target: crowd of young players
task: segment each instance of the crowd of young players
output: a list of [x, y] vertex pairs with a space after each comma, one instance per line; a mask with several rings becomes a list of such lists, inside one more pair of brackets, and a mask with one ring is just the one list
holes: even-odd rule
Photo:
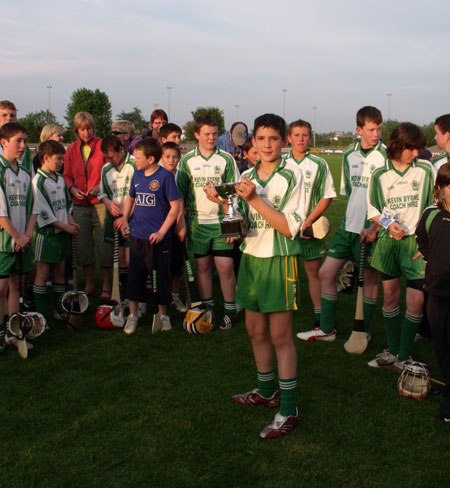
[[[110, 273], [114, 230], [122, 233], [120, 259], [122, 280], [130, 311], [123, 331], [128, 334], [135, 332], [139, 315], [145, 312], [147, 276], [155, 277], [158, 311], [153, 322], [153, 331], [172, 329], [167, 309], [171, 302], [180, 312], [185, 310], [179, 296], [181, 243], [186, 238], [190, 252], [196, 257], [199, 291], [205, 305], [213, 309], [213, 261], [219, 277], [224, 303], [224, 314], [218, 322], [219, 329], [228, 330], [236, 323], [237, 305], [246, 310], [246, 328], [252, 344], [257, 370], [257, 389], [232, 397], [238, 403], [281, 408], [272, 422], [259, 433], [263, 439], [284, 436], [296, 426], [299, 418], [296, 399], [297, 379], [296, 349], [292, 337], [292, 311], [297, 309], [298, 267], [303, 260], [317, 324], [313, 330], [296, 334], [299, 339], [332, 341], [336, 338], [335, 313], [337, 298], [336, 276], [345, 260], [359, 261], [362, 241], [368, 249], [364, 285], [364, 321], [367, 337], [378, 294], [377, 270], [383, 285], [383, 316], [387, 333], [387, 349], [368, 364], [373, 367], [396, 366], [400, 371], [411, 352], [412, 344], [423, 315], [425, 263], [416, 246], [415, 232], [423, 211], [435, 202], [446, 212], [445, 179], [435, 181], [436, 170], [446, 173], [450, 146], [450, 114], [436, 119], [436, 143], [447, 152], [431, 163], [417, 159], [426, 141], [418, 127], [407, 122], [396, 127], [386, 148], [381, 141], [382, 116], [378, 108], [367, 106], [357, 111], [356, 124], [360, 140], [344, 154], [340, 193], [348, 196], [345, 217], [328, 251], [321, 240], [303, 236], [306, 229], [324, 213], [336, 195], [327, 162], [310, 153], [311, 125], [301, 119], [290, 124], [288, 132], [289, 154], [282, 156], [286, 131], [284, 119], [269, 113], [255, 119], [252, 137], [240, 151], [239, 169], [245, 169], [241, 177], [234, 156], [218, 147], [217, 121], [206, 115], [195, 120], [196, 148], [180, 158], [181, 129], [160, 110], [152, 114], [150, 134], [136, 138], [133, 124], [127, 121], [114, 121], [109, 136], [102, 141], [95, 137], [95, 123], [89, 113], [76, 113], [74, 124], [77, 140], [66, 149], [60, 144], [62, 130], [56, 126], [46, 127], [48, 141], [42, 143], [33, 166], [26, 142], [26, 131], [15, 122], [15, 106], [9, 101], [0, 102], [1, 200], [0, 298], [8, 295], [8, 314], [18, 311], [18, 253], [24, 274], [36, 266], [33, 289], [36, 310], [50, 318], [46, 296], [50, 269], [55, 303], [54, 318], [62, 318], [58, 299], [64, 291], [64, 266], [70, 253], [69, 238], [75, 236], [78, 262], [84, 267], [85, 293], [94, 294], [95, 253], [102, 267], [102, 301], [111, 299]], [[240, 246], [242, 254], [237, 282], [232, 260], [236, 251], [232, 240], [221, 238], [221, 222], [228, 207], [214, 190], [214, 185], [238, 181], [239, 210], [248, 222], [250, 230]], [[441, 332], [435, 347], [446, 384], [440, 418], [450, 419], [450, 373], [448, 316], [440, 316]], [[406, 278], [406, 311], [403, 322], [400, 318], [400, 277]], [[5, 335], [6, 311], [2, 300], [0, 334], [3, 348], [15, 340]], [[273, 362], [274, 350], [277, 357], [279, 381], [277, 385]], [[64, 162], [64, 180], [59, 173]], [[440, 308], [434, 304], [434, 318]]]

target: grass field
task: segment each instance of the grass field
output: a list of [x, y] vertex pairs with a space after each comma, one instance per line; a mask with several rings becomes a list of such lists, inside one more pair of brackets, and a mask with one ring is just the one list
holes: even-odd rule
[[[302, 423], [291, 435], [275, 441], [261, 441], [257, 432], [273, 418], [273, 410], [239, 405], [229, 400], [233, 394], [255, 388], [256, 377], [250, 345], [245, 332], [243, 316], [233, 330], [202, 336], [189, 336], [181, 330], [181, 316], [172, 315], [173, 331], [152, 336], [149, 319], [141, 322], [134, 336], [95, 329], [91, 323], [77, 333], [71, 334], [61, 326], [53, 328], [37, 340], [28, 360], [22, 360], [12, 348], [1, 357], [0, 487], [295, 487], [446, 487], [450, 480], [450, 428], [434, 421], [440, 399], [431, 397], [422, 402], [400, 397], [396, 391], [396, 375], [368, 368], [366, 362], [383, 349], [385, 340], [380, 311], [375, 316], [372, 341], [364, 356], [350, 356], [342, 348], [352, 328], [355, 294], [338, 297], [338, 339], [333, 343], [308, 343], [296, 341], [299, 360], [299, 405]], [[313, 327], [313, 313], [303, 280], [300, 311], [295, 316], [295, 332]], [[417, 343], [413, 352], [415, 358], [429, 363], [437, 378], [439, 374], [429, 343]], [[336, 230], [346, 202], [339, 197], [329, 209], [328, 214]], [[338, 187], [340, 157], [327, 157]]]

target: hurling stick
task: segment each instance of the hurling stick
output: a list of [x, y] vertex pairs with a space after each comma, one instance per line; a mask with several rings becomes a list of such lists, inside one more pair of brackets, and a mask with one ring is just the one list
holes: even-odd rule
[[[22, 321], [23, 317], [23, 252], [24, 251], [20, 250], [18, 255], [19, 267], [18, 276], [19, 284], [18, 282], [19, 288], [19, 320]], [[17, 348], [20, 356], [25, 360], [28, 356], [28, 348], [25, 334], [23, 333], [22, 339], [17, 339]], [[19, 328], [22, 329], [22, 327]]]
[[183, 242], [183, 247], [185, 266], [185, 278], [187, 293], [186, 292], [187, 299], [186, 308], [188, 312], [190, 308], [191, 309], [197, 307], [202, 303], [195, 280], [194, 275], [192, 270], [192, 266], [190, 261], [185, 242]]
[[115, 311], [118, 315], [121, 310], [121, 301], [119, 283], [119, 235], [118, 231], [115, 231], [114, 234], [113, 263], [113, 276], [111, 296], [111, 301], [114, 302], [115, 307], [116, 307]]
[[366, 254], [366, 242], [362, 242], [361, 246], [358, 279], [357, 298], [354, 323], [353, 330], [348, 340], [344, 345], [345, 350], [349, 353], [356, 354], [362, 354], [366, 349], [368, 345], [368, 339], [364, 327], [363, 295], [364, 277], [364, 270]]

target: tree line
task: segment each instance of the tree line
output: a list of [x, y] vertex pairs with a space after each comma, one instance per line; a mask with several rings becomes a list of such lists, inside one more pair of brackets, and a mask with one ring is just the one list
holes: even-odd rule
[[[73, 127], [73, 117], [77, 112], [86, 111], [92, 114], [96, 123], [96, 132], [99, 137], [104, 137], [110, 134], [112, 115], [111, 103], [107, 94], [98, 89], [79, 88], [73, 92], [64, 117], [66, 122], [65, 142], [72, 142], [75, 138]], [[45, 125], [58, 123], [55, 115], [48, 110], [42, 110], [38, 112], [31, 112], [18, 120], [27, 130], [29, 141], [35, 143], [39, 142], [40, 132]], [[207, 114], [213, 116], [218, 123], [219, 135], [225, 132], [225, 125], [224, 112], [218, 107], [198, 107], [191, 112], [192, 119], [183, 126], [184, 141], [195, 141], [194, 130], [194, 120], [200, 115]], [[355, 141], [355, 135], [351, 133], [316, 134], [316, 147], [338, 147], [345, 148]], [[134, 106], [129, 112], [123, 110], [115, 116], [117, 120], [130, 120], [135, 126], [138, 135], [144, 134], [148, 129], [150, 117], [145, 118], [140, 108]], [[382, 139], [386, 144], [395, 127], [401, 122], [397, 120], [389, 120], [383, 123]], [[435, 146], [434, 135], [434, 121], [421, 127], [426, 139], [426, 146]]]

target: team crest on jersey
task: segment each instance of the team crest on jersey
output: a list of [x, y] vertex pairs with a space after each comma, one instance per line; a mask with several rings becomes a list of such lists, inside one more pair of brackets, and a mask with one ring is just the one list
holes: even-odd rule
[[420, 184], [417, 180], [413, 180], [411, 184], [413, 191], [418, 191], [420, 186]]
[[373, 163], [370, 167], [370, 172], [372, 173], [376, 168], [376, 167]]
[[281, 202], [281, 197], [279, 195], [275, 195], [272, 200], [273, 204], [275, 208], [278, 208]]
[[157, 180], [152, 180], [149, 186], [150, 190], [155, 191], [157, 191], [160, 187], [159, 181]]
[[309, 179], [311, 178], [312, 174], [310, 170], [307, 170], [305, 173], [305, 177]]
[[45, 211], [41, 211], [41, 214], [40, 214], [43, 220], [48, 220], [49, 216], [47, 212]]
[[215, 175], [216, 174], [220, 174], [220, 167], [216, 165], [214, 168]]

